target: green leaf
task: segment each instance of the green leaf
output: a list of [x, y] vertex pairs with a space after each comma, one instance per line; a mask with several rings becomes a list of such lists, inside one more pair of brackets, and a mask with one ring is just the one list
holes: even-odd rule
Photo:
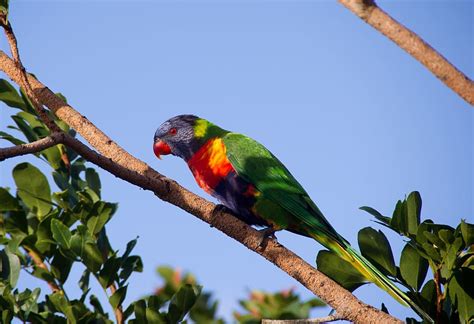
[[51, 271], [54, 276], [63, 284], [65, 283], [69, 275], [70, 271], [72, 267], [73, 261], [68, 258], [64, 257], [61, 253], [56, 253], [51, 264]]
[[38, 305], [37, 300], [39, 296], [40, 292], [40, 288], [35, 288], [28, 297], [28, 300], [25, 301], [21, 307], [21, 308], [24, 313], [24, 317], [27, 318], [31, 312], [37, 312], [38, 310]]
[[98, 299], [95, 295], [91, 295], [89, 299], [90, 304], [94, 307], [94, 311], [97, 313], [105, 315], [105, 313], [101, 305], [99, 300]]
[[[94, 208], [98, 214], [98, 215], [90, 217], [87, 221], [87, 226], [90, 232], [95, 235], [99, 233], [107, 222], [108, 222], [115, 208], [109, 205], [113, 205], [111, 204], [100, 202], [98, 202], [94, 204]], [[103, 205], [101, 207], [97, 208], [96, 207], [98, 203], [100, 203]]]
[[396, 205], [391, 221], [391, 226], [395, 229], [400, 233], [403, 234], [407, 233], [407, 227], [406, 212], [405, 203], [399, 200]]
[[0, 211], [16, 211], [21, 210], [21, 207], [17, 199], [10, 194], [5, 188], [0, 187]]
[[51, 230], [53, 237], [57, 243], [61, 246], [66, 249], [70, 249], [71, 245], [71, 232], [68, 230], [70, 229], [58, 220], [56, 219], [52, 219], [51, 224]]
[[168, 318], [171, 323], [177, 323], [183, 320], [183, 319], [188, 312], [195, 303], [201, 292], [202, 288], [201, 286], [196, 286], [185, 284], [178, 291], [172, 298], [169, 305], [168, 310]]
[[100, 197], [101, 184], [99, 176], [97, 172], [92, 168], [87, 168], [86, 171], [86, 175], [85, 173], [87, 184], [88, 182], [88, 186]]
[[47, 296], [49, 300], [57, 310], [63, 313], [68, 318], [68, 322], [72, 323], [76, 323], [76, 319], [71, 307], [70, 307], [69, 303], [65, 297], [62, 292], [55, 292], [55, 293], [47, 295]]
[[[0, 79], [0, 100], [6, 104], [11, 107], [18, 108], [23, 110], [27, 110], [25, 104], [23, 100], [20, 96], [15, 88], [7, 81], [3, 79]], [[5, 11], [3, 10], [8, 10], [8, 4], [8, 0], [1, 0], [0, 5], [0, 10]]]
[[458, 271], [457, 271], [449, 282], [448, 287], [448, 293], [452, 303], [456, 305], [461, 323], [468, 323], [470, 319], [474, 317], [474, 287], [472, 283], [472, 278], [474, 278], [474, 271], [466, 268], [462, 268]]
[[461, 226], [461, 233], [466, 246], [468, 246], [474, 244], [474, 225], [472, 224], [466, 223], [463, 219], [461, 222], [460, 228]]
[[433, 280], [431, 279], [424, 285], [421, 291], [420, 297], [421, 301], [421, 305], [426, 312], [431, 315], [435, 314], [436, 306], [436, 298], [437, 300], [436, 286]]
[[139, 300], [134, 303], [134, 310], [137, 324], [138, 323], [147, 323], [146, 318], [146, 304], [145, 300], [141, 299], [142, 300]]
[[358, 239], [359, 247], [363, 256], [365, 257], [381, 270], [385, 273], [396, 277], [396, 268], [391, 248], [389, 243], [387, 239], [383, 233], [372, 228], [366, 227], [359, 231], [358, 235]]
[[330, 251], [325, 250], [321, 250], [317, 256], [317, 264], [318, 270], [322, 272], [337, 282], [342, 286], [348, 290], [352, 291], [362, 285], [368, 283], [364, 276], [357, 271], [352, 265], [334, 253]]
[[86, 266], [91, 272], [98, 272], [103, 262], [102, 256], [96, 245], [91, 243], [86, 243], [83, 256], [83, 261]]
[[123, 268], [120, 274], [120, 279], [121, 277], [122, 281], [126, 281], [130, 276], [132, 272], [142, 272], [143, 270], [143, 264], [141, 258], [138, 256], [129, 256], [123, 263], [122, 268]]
[[61, 157], [61, 153], [58, 145], [51, 147], [41, 151], [41, 153], [46, 159], [54, 170], [56, 170], [60, 169], [63, 164]]
[[20, 269], [20, 262], [19, 257], [5, 249], [0, 252], [0, 276], [3, 280], [7, 280], [12, 288], [15, 287], [19, 277]]
[[39, 139], [37, 134], [35, 133], [33, 129], [22, 117], [18, 116], [11, 116], [15, 123], [28, 140], [30, 143]]
[[115, 292], [109, 299], [109, 301], [113, 309], [115, 309], [121, 305], [126, 296], [127, 288], [127, 286], [124, 286], [115, 291]]
[[447, 245], [451, 244], [454, 240], [454, 238], [453, 231], [452, 231], [448, 229], [440, 229], [438, 233], [439, 238]]
[[81, 277], [78, 283], [81, 290], [85, 293], [88, 291], [89, 287], [90, 275], [90, 271], [86, 269], [81, 276]]
[[428, 268], [428, 261], [420, 255], [414, 247], [410, 244], [406, 244], [401, 254], [400, 265], [400, 272], [403, 279], [412, 287], [418, 292], [426, 276]]
[[41, 219], [51, 211], [51, 191], [47, 180], [43, 173], [37, 168], [29, 163], [25, 162], [17, 165], [13, 170], [13, 175], [17, 188], [19, 197], [20, 197], [27, 207]]
[[2, 131], [0, 131], [0, 139], [3, 139], [8, 141], [15, 145], [20, 145], [25, 143], [25, 142], [9, 134]]
[[420, 223], [420, 217], [422, 205], [422, 201], [421, 196], [418, 191], [413, 191], [415, 192], [410, 193], [406, 201], [407, 211], [407, 227], [408, 233], [412, 234], [416, 234], [418, 226]]
[[114, 281], [118, 280], [118, 272], [120, 268], [122, 260], [119, 258], [114, 257], [110, 257], [104, 264], [104, 265], [99, 274], [99, 280], [103, 288], [106, 288], [110, 286]]
[[377, 220], [381, 221], [382, 223], [386, 225], [390, 225], [391, 219], [390, 217], [384, 216], [379, 212], [373, 208], [367, 206], [363, 206], [358, 209], [365, 211], [370, 214], [374, 216]]
[[126, 250], [123, 255], [122, 258], [122, 260], [126, 260], [135, 246], [136, 246], [138, 238], [138, 235], [136, 238], [132, 240], [127, 243]]
[[150, 324], [163, 324], [167, 323], [165, 318], [157, 311], [153, 309], [149, 308], [146, 308], [146, 315], [147, 323]]

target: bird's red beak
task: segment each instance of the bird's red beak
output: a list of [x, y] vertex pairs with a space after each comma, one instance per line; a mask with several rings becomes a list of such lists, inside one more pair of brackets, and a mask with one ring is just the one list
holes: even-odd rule
[[171, 149], [168, 144], [167, 145], [164, 141], [158, 140], [158, 141], [154, 143], [153, 148], [155, 155], [160, 159], [161, 159], [161, 155], [167, 155], [171, 153]]

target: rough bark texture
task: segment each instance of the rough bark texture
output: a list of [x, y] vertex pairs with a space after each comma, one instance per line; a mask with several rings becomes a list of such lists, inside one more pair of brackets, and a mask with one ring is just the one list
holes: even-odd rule
[[[310, 265], [295, 254], [274, 240], [267, 240], [264, 248], [260, 247], [261, 236], [258, 232], [230, 214], [217, 210], [213, 204], [183, 188], [179, 184], [155, 171], [142, 161], [132, 156], [91, 123], [86, 117], [80, 114], [32, 76], [28, 74], [29, 82], [36, 97], [62, 120], [74, 129], [94, 147], [100, 154], [78, 141], [68, 136], [64, 137], [64, 144], [69, 145], [85, 158], [124, 180], [143, 188], [154, 192], [156, 196], [192, 214], [231, 237], [237, 240], [251, 250], [261, 255], [294, 278], [323, 300], [345, 318], [356, 323], [402, 323], [401, 321], [360, 301], [356, 297]], [[21, 73], [13, 61], [4, 53], [0, 51], [0, 68], [15, 82], [21, 84]]]
[[59, 144], [63, 139], [65, 134], [61, 133], [53, 133], [52, 135], [41, 139], [31, 143], [27, 143], [10, 147], [0, 149], [0, 161], [12, 157], [24, 155], [32, 153], [35, 153], [53, 146]]
[[340, 0], [338, 1], [359, 17], [391, 40], [421, 63], [433, 73], [438, 78], [466, 101], [474, 106], [474, 82], [471, 80], [416, 34], [398, 22], [377, 6], [375, 2], [371, 0]]

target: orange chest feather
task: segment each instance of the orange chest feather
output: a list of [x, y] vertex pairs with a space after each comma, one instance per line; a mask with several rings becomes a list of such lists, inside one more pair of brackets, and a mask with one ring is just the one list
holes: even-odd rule
[[199, 186], [207, 192], [209, 193], [213, 192], [216, 187], [233, 169], [233, 168], [226, 156], [226, 149], [222, 139], [216, 138], [208, 141], [201, 147], [187, 163], [193, 174]]

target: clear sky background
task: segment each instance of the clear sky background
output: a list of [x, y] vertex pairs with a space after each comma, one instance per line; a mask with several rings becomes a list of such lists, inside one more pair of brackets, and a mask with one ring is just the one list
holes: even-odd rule
[[[474, 223], [473, 182], [473, 134], [474, 110], [410, 56], [335, 1], [50, 1], [12, 1], [10, 19], [16, 31], [24, 65], [54, 91], [62, 92], [72, 105], [131, 153], [191, 190], [209, 199], [198, 187], [184, 163], [171, 155], [160, 162], [152, 155], [153, 132], [163, 121], [177, 114], [192, 113], [208, 119], [227, 129], [243, 133], [262, 142], [281, 159], [303, 185], [337, 230], [353, 244], [357, 246], [357, 231], [366, 226], [381, 228], [357, 207], [368, 205], [390, 215], [397, 200], [414, 190], [420, 191], [423, 199], [422, 218], [455, 226], [463, 218]], [[250, 289], [279, 290], [293, 287], [306, 298], [312, 295], [294, 280], [262, 258], [196, 218], [101, 170], [104, 200], [119, 202], [119, 211], [107, 228], [114, 247], [123, 250], [127, 241], [140, 236], [135, 252], [142, 256], [145, 268], [144, 273], [132, 275], [128, 292], [128, 302], [151, 292], [160, 283], [155, 273], [156, 266], [166, 264], [192, 271], [207, 290], [213, 291], [220, 302], [220, 313], [230, 318], [231, 310], [238, 308], [237, 300], [246, 296]], [[379, 1], [380, 6], [423, 38], [470, 77], [474, 77], [473, 2], [469, 1]], [[362, 300], [377, 307], [383, 302], [398, 317], [414, 316], [410, 310], [399, 305], [375, 286], [369, 285], [355, 291]], [[313, 241], [290, 233], [278, 234], [278, 240], [313, 264], [320, 245]], [[11, 168], [26, 159], [21, 157], [1, 162], [1, 185], [11, 185]], [[399, 261], [402, 239], [384, 229]], [[38, 282], [24, 273], [20, 277], [20, 287], [35, 287]], [[13, 110], [1, 106], [1, 127], [3, 131]], [[72, 272], [74, 287], [82, 269]], [[327, 316], [328, 308], [315, 312], [315, 316]], [[6, 51], [7, 45], [1, 36], [1, 48]]]

